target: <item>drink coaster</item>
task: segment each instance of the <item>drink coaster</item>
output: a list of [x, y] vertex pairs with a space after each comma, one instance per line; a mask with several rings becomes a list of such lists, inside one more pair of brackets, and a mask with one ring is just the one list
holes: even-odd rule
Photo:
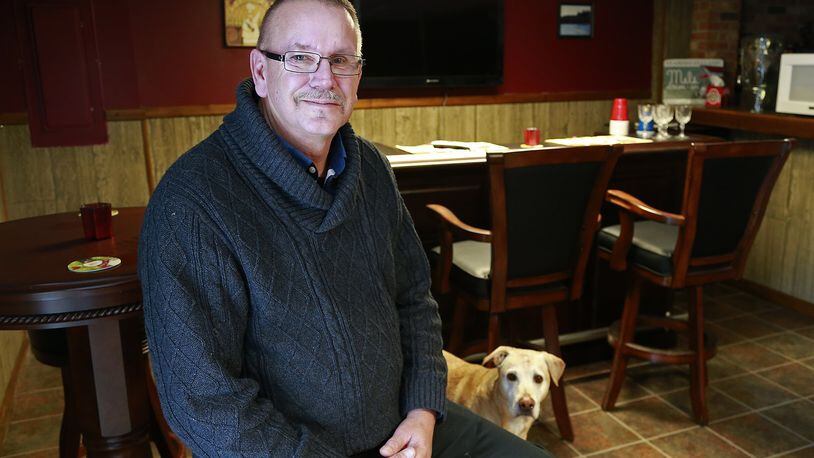
[[119, 266], [122, 262], [120, 258], [107, 256], [96, 256], [85, 259], [76, 260], [68, 264], [68, 270], [77, 273], [89, 273], [98, 272], [111, 269]]

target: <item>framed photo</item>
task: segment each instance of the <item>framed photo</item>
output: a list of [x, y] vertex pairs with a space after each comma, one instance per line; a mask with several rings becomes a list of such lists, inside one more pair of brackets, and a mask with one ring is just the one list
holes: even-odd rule
[[275, 0], [223, 0], [224, 8], [225, 38], [225, 43], [227, 47], [255, 47], [259, 36], [260, 26], [265, 12]]
[[594, 16], [592, 3], [560, 3], [558, 17], [558, 37], [565, 38], [592, 38], [593, 34], [593, 28]]

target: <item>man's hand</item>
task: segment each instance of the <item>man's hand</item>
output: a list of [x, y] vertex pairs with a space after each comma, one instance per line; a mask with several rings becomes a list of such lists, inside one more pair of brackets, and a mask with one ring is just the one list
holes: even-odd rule
[[432, 411], [427, 409], [414, 409], [408, 413], [407, 417], [402, 421], [392, 436], [380, 450], [380, 454], [385, 457], [398, 458], [431, 458], [432, 442], [436, 417]]

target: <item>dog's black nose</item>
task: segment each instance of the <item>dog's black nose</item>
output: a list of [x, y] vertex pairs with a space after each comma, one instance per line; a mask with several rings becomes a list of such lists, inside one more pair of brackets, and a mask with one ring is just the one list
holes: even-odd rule
[[535, 405], [535, 401], [532, 398], [528, 397], [523, 397], [525, 398], [521, 398], [518, 404], [521, 411], [528, 412], [532, 411]]

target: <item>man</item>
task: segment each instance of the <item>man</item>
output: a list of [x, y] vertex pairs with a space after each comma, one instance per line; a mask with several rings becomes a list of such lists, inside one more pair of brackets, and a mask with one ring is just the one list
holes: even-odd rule
[[[348, 122], [354, 104], [361, 71], [361, 36], [355, 12], [347, 0], [277, 0], [264, 18], [258, 46], [250, 56], [252, 78], [238, 85], [236, 108], [217, 131], [178, 160], [165, 175], [150, 201], [140, 242], [139, 269], [144, 292], [145, 319], [156, 380], [165, 416], [174, 430], [195, 453], [203, 455], [345, 456], [359, 453], [403, 458], [437, 456], [508, 450], [541, 453], [533, 447], [454, 405], [445, 401], [446, 367], [441, 352], [440, 322], [436, 304], [430, 295], [428, 265], [410, 218], [398, 192], [386, 159], [369, 143], [355, 136]], [[507, 439], [514, 449], [489, 449]]]

